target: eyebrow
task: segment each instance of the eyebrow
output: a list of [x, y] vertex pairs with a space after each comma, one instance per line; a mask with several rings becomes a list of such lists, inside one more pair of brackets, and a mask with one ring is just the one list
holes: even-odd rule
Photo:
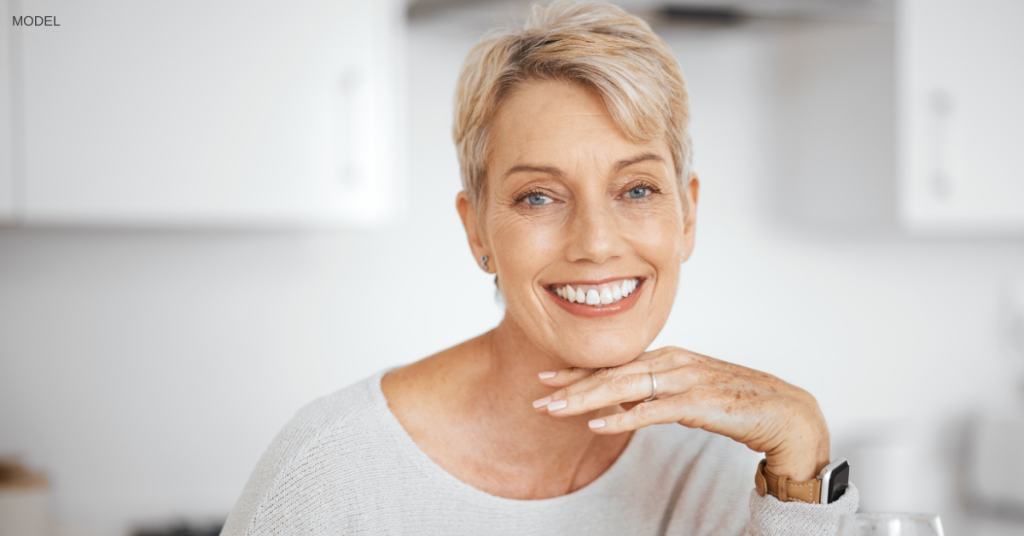
[[[503, 179], [515, 173], [524, 172], [536, 172], [548, 174], [563, 178], [566, 174], [561, 170], [555, 167], [524, 165], [519, 165], [511, 168], [502, 176]], [[615, 164], [615, 170], [619, 171], [636, 164], [648, 161], [665, 162], [662, 157], [653, 153], [646, 153], [627, 159], [621, 160]]]
[[664, 162], [664, 159], [660, 156], [653, 153], [645, 153], [629, 159], [619, 161], [615, 166], [616, 171], [620, 171], [630, 166], [640, 163], [648, 161]]
[[503, 179], [515, 173], [524, 172], [535, 172], [544, 173], [560, 177], [564, 177], [564, 172], [557, 168], [553, 167], [536, 166], [526, 165], [520, 165], [510, 168], [502, 177]]

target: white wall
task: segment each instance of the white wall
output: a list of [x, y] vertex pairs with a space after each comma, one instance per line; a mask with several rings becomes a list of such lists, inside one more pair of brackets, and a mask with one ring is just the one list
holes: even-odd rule
[[[21, 452], [51, 475], [65, 532], [112, 531], [129, 521], [176, 515], [223, 515], [230, 509], [258, 456], [277, 430], [299, 406], [381, 368], [411, 361], [484, 331], [500, 320], [491, 282], [471, 260], [454, 208], [459, 175], [450, 138], [451, 94], [462, 57], [479, 33], [476, 28], [430, 20], [413, 25], [409, 42], [411, 211], [403, 222], [378, 231], [304, 232], [0, 229], [0, 452]], [[688, 76], [692, 94], [697, 167], [702, 179], [697, 250], [685, 269], [676, 308], [657, 344], [676, 344], [776, 374], [815, 393], [838, 436], [867, 422], [941, 420], [1006, 391], [1014, 361], [999, 348], [998, 307], [1003, 282], [1024, 272], [1024, 240], [952, 241], [907, 239], [892, 227], [891, 79], [884, 26], [838, 26], [825, 33], [810, 27], [756, 25], [737, 29], [664, 29]]]

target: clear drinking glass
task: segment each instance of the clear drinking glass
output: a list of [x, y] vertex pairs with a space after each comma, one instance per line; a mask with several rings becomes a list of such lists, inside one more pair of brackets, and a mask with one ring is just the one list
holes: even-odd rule
[[898, 513], [860, 513], [843, 516], [840, 521], [838, 536], [944, 536], [939, 516], [932, 514]]

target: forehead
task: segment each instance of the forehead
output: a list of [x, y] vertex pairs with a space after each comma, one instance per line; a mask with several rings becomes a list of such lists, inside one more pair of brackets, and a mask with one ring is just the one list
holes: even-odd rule
[[539, 81], [525, 84], [517, 88], [507, 97], [499, 108], [493, 122], [493, 133], [496, 138], [495, 148], [500, 148], [510, 143], [515, 144], [546, 143], [567, 135], [577, 137], [596, 131], [606, 137], [628, 141], [611, 117], [600, 98], [595, 93], [580, 86], [558, 81]]
[[587, 128], [597, 128], [619, 130], [600, 98], [596, 93], [581, 86], [559, 81], [535, 81], [517, 87], [505, 98], [496, 115], [495, 122], [507, 127], [529, 128], [530, 126], [539, 127], [538, 122], [551, 124], [545, 126], [559, 126], [570, 129]]
[[581, 86], [559, 81], [542, 81], [525, 84], [512, 92], [501, 105], [492, 123], [487, 176], [500, 176], [511, 167], [524, 164], [551, 166], [570, 169], [583, 165], [603, 167], [643, 152], [659, 154], [671, 167], [671, 154], [667, 142], [662, 140], [652, 144], [638, 144], [630, 140], [618, 126], [597, 94]]

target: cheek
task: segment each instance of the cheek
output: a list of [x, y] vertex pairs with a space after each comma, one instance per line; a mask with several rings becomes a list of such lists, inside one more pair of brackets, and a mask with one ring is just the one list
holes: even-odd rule
[[643, 218], [624, 218], [623, 230], [635, 254], [654, 267], [659, 273], [659, 277], [663, 276], [662, 271], [666, 270], [670, 273], [677, 273], [683, 257], [682, 252], [685, 236], [684, 218], [680, 212], [669, 207], [646, 214]]
[[506, 292], [513, 292], [520, 288], [530, 288], [534, 279], [544, 266], [549, 265], [562, 254], [564, 232], [558, 224], [536, 222], [522, 218], [519, 214], [499, 213], [490, 222], [492, 247], [499, 260], [499, 266], [503, 279], [501, 285]]
[[637, 328], [644, 333], [643, 338], [653, 340], [666, 322], [675, 300], [678, 288], [685, 235], [684, 219], [680, 211], [665, 206], [665, 209], [642, 219], [633, 219], [627, 228], [632, 251], [642, 262], [653, 268], [655, 278], [650, 287], [651, 295], [648, 314], [643, 318], [643, 325]]

